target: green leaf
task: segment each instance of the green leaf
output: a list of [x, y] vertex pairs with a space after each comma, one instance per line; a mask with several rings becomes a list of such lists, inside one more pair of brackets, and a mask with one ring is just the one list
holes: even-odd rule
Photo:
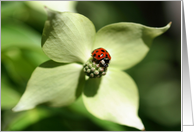
[[177, 125], [181, 123], [181, 84], [179, 81], [175, 80], [171, 80], [167, 81], [164, 81], [157, 84], [152, 87], [147, 92], [142, 100], [142, 103], [144, 108], [143, 112], [149, 117], [156, 122], [166, 126], [173, 126]]
[[110, 121], [124, 125], [130, 126], [141, 130], [145, 129], [142, 123], [140, 118], [138, 116], [139, 98], [137, 88], [135, 83], [132, 78], [122, 71], [110, 68], [109, 68], [108, 72], [105, 76], [100, 79], [91, 79], [87, 80], [83, 95], [83, 100], [87, 110], [95, 116], [101, 119]]
[[[141, 97], [143, 102], [144, 95], [145, 97], [147, 93], [147, 92], [155, 86], [153, 85], [157, 85], [159, 83], [173, 79], [177, 77], [177, 73], [176, 69], [167, 62], [166, 61], [162, 61], [156, 60], [158, 61], [152, 61], [143, 63], [142, 62], [140, 66], [139, 64], [133, 68], [134, 72], [133, 70], [131, 74], [130, 74], [136, 82], [138, 85], [139, 92], [140, 96], [140, 99]], [[142, 104], [144, 103], [140, 103]]]
[[20, 96], [20, 94], [15, 90], [14, 89], [5, 79], [1, 79], [1, 109], [10, 109], [15, 105], [16, 105], [19, 100]]
[[43, 119], [52, 115], [52, 113], [49, 113], [48, 110], [46, 110], [41, 108], [37, 108], [32, 110], [20, 112], [16, 113], [12, 111], [7, 111], [1, 116], [3, 116], [5, 120], [3, 125], [5, 125], [4, 131], [21, 131], [33, 124], [36, 123], [42, 119]]
[[[121, 12], [118, 12], [119, 9], [114, 8], [114, 6], [112, 4], [108, 3], [105, 1], [79, 1], [77, 4], [76, 8], [78, 12], [84, 15], [90, 19], [94, 24], [97, 30], [104, 26], [111, 23], [115, 22], [119, 20], [123, 20], [122, 15], [123, 17], [123, 13], [121, 16]], [[110, 14], [114, 14], [115, 15], [110, 15]], [[131, 3], [130, 5], [127, 6], [131, 6]]]
[[25, 7], [24, 2], [20, 1], [4, 1], [4, 4], [1, 4], [1, 20], [5, 20], [3, 19], [15, 16], [15, 14], [23, 12], [26, 8]]
[[35, 69], [27, 85], [26, 91], [25, 92], [21, 98], [19, 102], [13, 109], [13, 111], [20, 111], [34, 108], [35, 106], [39, 104], [48, 102], [50, 106], [65, 106], [70, 104], [76, 100], [79, 96], [81, 93], [82, 88], [84, 84], [84, 75], [82, 70], [82, 66], [74, 63], [70, 64], [57, 63], [53, 61], [46, 61], [48, 62], [44, 63]]
[[171, 23], [170, 23], [164, 27], [158, 28], [154, 28], [145, 26], [140, 24], [132, 23], [126, 23], [122, 22], [122, 23], [111, 24], [104, 27], [98, 31], [96, 37], [95, 42], [93, 48], [94, 49], [101, 47], [105, 48], [110, 54], [112, 58], [110, 62], [110, 66], [113, 67], [121, 69], [127, 69], [133, 66], [142, 60], [145, 56], [149, 50], [150, 47], [153, 39], [166, 31], [170, 28]]
[[[6, 52], [2, 52], [2, 63], [4, 64], [10, 78], [11, 77], [15, 82], [20, 83], [26, 83], [26, 82], [29, 78], [34, 69], [35, 69], [36, 65], [31, 63], [30, 64], [32, 58], [27, 58], [23, 53], [18, 47], [10, 47], [9, 50], [4, 51]], [[31, 51], [27, 53], [30, 54]], [[40, 55], [39, 57], [41, 58]]]
[[71, 63], [72, 62], [79, 62], [83, 63], [86, 62], [91, 55], [91, 50], [95, 35], [95, 29], [93, 24], [89, 19], [82, 15], [76, 13], [62, 12], [64, 13], [58, 12], [56, 12], [49, 9], [47, 9], [48, 11], [48, 19], [45, 23], [45, 26], [43, 31], [42, 40], [42, 46], [43, 50], [48, 57], [57, 62]]
[[43, 52], [40, 50], [41, 44], [40, 46], [41, 41], [41, 37], [40, 34], [24, 24], [19, 24], [20, 23], [16, 24], [4, 24], [1, 28], [1, 50], [5, 50], [6, 49], [14, 46], [20, 48], [26, 49], [35, 50], [38, 52]]

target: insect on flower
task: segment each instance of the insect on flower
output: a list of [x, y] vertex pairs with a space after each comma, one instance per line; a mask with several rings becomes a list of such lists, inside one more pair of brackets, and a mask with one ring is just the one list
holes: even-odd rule
[[97, 48], [99, 49], [95, 49], [92, 53], [92, 57], [94, 58], [94, 62], [95, 61], [105, 67], [105, 68], [109, 66], [108, 65], [111, 59], [111, 57], [107, 50], [106, 50], [103, 48]]

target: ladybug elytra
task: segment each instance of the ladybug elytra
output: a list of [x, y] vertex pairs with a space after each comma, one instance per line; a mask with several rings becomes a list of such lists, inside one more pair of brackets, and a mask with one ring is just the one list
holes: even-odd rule
[[104, 67], [108, 67], [108, 65], [111, 59], [111, 57], [107, 50], [106, 50], [103, 48], [97, 48], [99, 49], [95, 49], [92, 53], [92, 57], [96, 60], [100, 62]]

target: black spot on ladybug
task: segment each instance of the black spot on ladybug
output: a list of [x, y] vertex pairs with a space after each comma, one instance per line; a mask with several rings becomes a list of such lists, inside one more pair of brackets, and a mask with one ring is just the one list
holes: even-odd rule
[[100, 55], [97, 56], [100, 57]]
[[92, 55], [95, 57], [96, 55], [97, 54]]
[[104, 52], [106, 51], [102, 50], [100, 51]]
[[96, 53], [98, 52], [97, 50]]

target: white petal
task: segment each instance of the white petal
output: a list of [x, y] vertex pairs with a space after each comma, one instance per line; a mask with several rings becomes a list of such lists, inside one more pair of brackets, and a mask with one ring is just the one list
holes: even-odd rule
[[144, 128], [143, 124], [141, 120], [138, 116], [139, 98], [137, 88], [135, 83], [131, 77], [129, 76], [124, 72], [118, 70], [112, 69], [108, 69], [108, 73], [101, 79], [91, 79], [87, 80], [86, 85], [84, 89], [83, 100], [86, 107], [90, 113], [91, 113], [98, 118], [110, 121], [129, 126], [134, 127], [138, 129], [143, 130]]
[[84, 63], [88, 60], [91, 55], [91, 52], [94, 39], [96, 32], [95, 33], [95, 28], [93, 24], [89, 19], [82, 15], [77, 13], [64, 12], [62, 13], [53, 11], [48, 9], [48, 20], [46, 21], [42, 37], [42, 46], [43, 50], [48, 57], [53, 60], [57, 62], [69, 63], [74, 62], [79, 62]]
[[170, 23], [164, 27], [158, 28], [154, 28], [145, 26], [140, 24], [123, 22], [121, 23], [117, 23], [108, 25], [99, 30], [97, 33], [95, 41], [93, 48], [94, 49], [101, 47], [104, 48], [110, 53], [111, 57], [110, 66], [113, 67], [121, 69], [127, 69], [133, 66], [138, 63], [145, 57], [149, 50], [152, 43], [152, 40], [166, 31], [170, 28], [171, 23]]
[[83, 86], [84, 78], [84, 74], [81, 73], [82, 66], [78, 64], [66, 64], [58, 63], [51, 61], [46, 61], [48, 62], [44, 63], [35, 69], [27, 85], [26, 91], [24, 93], [19, 102], [13, 109], [13, 111], [19, 111], [31, 109], [35, 107], [37, 105], [43, 103], [48, 103], [52, 106], [65, 106], [70, 104], [76, 100], [79, 96], [81, 92]]

